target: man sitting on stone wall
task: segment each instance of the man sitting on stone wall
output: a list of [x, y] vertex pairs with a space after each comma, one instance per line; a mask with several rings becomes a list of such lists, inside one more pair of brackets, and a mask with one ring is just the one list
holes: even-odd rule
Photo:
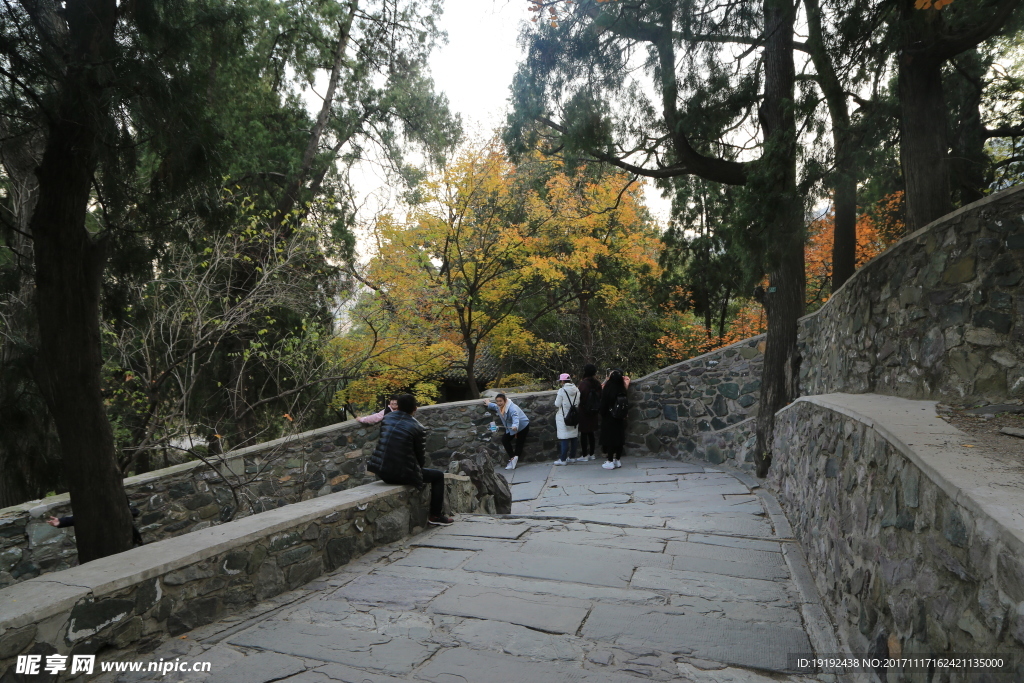
[[439, 470], [424, 468], [426, 429], [413, 416], [417, 409], [415, 398], [410, 393], [397, 396], [397, 409], [385, 415], [381, 423], [381, 433], [376, 447], [367, 464], [367, 470], [376, 474], [384, 483], [410, 485], [421, 488], [428, 482], [431, 486], [431, 497], [428, 523], [434, 525], [450, 525], [455, 520], [443, 514], [444, 489], [444, 473]]

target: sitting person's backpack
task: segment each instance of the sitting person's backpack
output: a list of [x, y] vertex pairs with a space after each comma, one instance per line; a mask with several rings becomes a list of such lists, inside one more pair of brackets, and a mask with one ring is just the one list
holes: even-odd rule
[[563, 423], [569, 427], [576, 427], [579, 423], [579, 417], [576, 405], [571, 401], [569, 411], [563, 414]]
[[624, 394], [620, 394], [616, 396], [614, 405], [610, 408], [610, 416], [616, 419], [624, 419], [628, 416], [629, 405], [627, 396]]

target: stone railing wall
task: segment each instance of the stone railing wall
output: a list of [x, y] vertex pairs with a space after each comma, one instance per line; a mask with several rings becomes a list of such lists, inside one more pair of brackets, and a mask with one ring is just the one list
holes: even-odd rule
[[[14, 676], [13, 665], [18, 654], [59, 655], [91, 654], [128, 648], [145, 651], [146, 645], [209, 623], [304, 584], [379, 545], [394, 542], [425, 527], [430, 491], [417, 492], [414, 488], [377, 483], [316, 498], [110, 556], [52, 575], [45, 575], [0, 590], [0, 675], [5, 681]], [[447, 474], [446, 479], [447, 501], [453, 512], [473, 512], [477, 495], [468, 477]]]
[[[1019, 474], [1009, 478], [1004, 466], [989, 467], [958, 444], [968, 439], [935, 415], [934, 403], [879, 396], [830, 395], [801, 399], [777, 414], [774, 460], [768, 479], [804, 550], [819, 592], [850, 652], [857, 656], [941, 656], [996, 653], [1009, 657], [1013, 664], [1001, 673], [976, 671], [959, 680], [983, 680], [971, 677], [984, 673], [993, 681], [1024, 680], [1024, 519]], [[898, 672], [877, 671], [882, 681], [926, 680]], [[873, 411], [870, 417], [857, 410]]]
[[760, 393], [764, 345], [764, 334], [665, 368], [632, 382], [630, 388], [631, 413], [629, 417], [627, 446], [630, 454], [657, 454], [662, 456], [696, 458], [718, 463], [735, 458], [742, 451], [751, 431], [748, 425], [734, 429], [729, 429], [757, 415]]
[[[130, 501], [142, 511], [136, 522], [147, 544], [208, 528], [235, 519], [376, 481], [364, 468], [375, 446], [380, 427], [350, 421], [234, 451], [211, 467], [197, 461], [125, 479], [125, 485]], [[53, 571], [64, 570], [78, 563], [73, 527], [58, 529], [46, 524], [47, 517], [73, 514], [67, 493], [0, 510], [0, 588]], [[446, 471], [452, 458], [477, 457], [481, 463], [501, 459], [500, 429], [496, 436], [487, 430], [492, 418], [478, 400], [421, 407], [416, 416], [428, 429], [427, 452], [433, 466]], [[527, 410], [532, 420], [524, 460], [539, 460], [552, 457], [556, 450], [553, 402], [555, 391], [509, 396]], [[494, 513], [486, 500], [481, 499], [481, 511]]]
[[1024, 395], [1024, 218], [1024, 186], [1000, 192], [947, 215], [907, 237], [857, 271], [819, 311], [800, 320], [801, 390], [806, 396], [834, 392], [859, 393], [871, 392], [913, 398], [992, 401]]

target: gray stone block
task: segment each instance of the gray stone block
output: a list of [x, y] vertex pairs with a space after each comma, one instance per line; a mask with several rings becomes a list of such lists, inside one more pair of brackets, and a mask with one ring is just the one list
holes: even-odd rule
[[[665, 551], [666, 540], [662, 539], [645, 537], [630, 536], [625, 534], [613, 535], [596, 532], [578, 531], [541, 531], [532, 533], [527, 543], [562, 543], [595, 547], [611, 548], [658, 553]], [[529, 552], [531, 549], [523, 548]]]
[[555, 535], [551, 534], [544, 537], [532, 537], [524, 543], [519, 552], [539, 556], [536, 561], [542, 562], [544, 558], [553, 558], [558, 557], [576, 560], [581, 564], [601, 565], [607, 563], [615, 565], [636, 567], [645, 566], [668, 568], [672, 566], [672, 557], [663, 553], [660, 548], [653, 551], [634, 550], [625, 548], [600, 547], [555, 539]]
[[451, 635], [463, 645], [478, 649], [499, 651], [511, 655], [543, 661], [578, 661], [582, 656], [583, 650], [578, 638], [546, 633], [514, 624], [501, 621], [471, 619], [463, 622], [451, 630]]
[[288, 677], [306, 670], [306, 664], [301, 660], [292, 656], [270, 652], [258, 652], [247, 656], [227, 667], [211, 674], [206, 680], [210, 683], [267, 683]]
[[348, 600], [356, 603], [388, 605], [411, 610], [418, 604], [428, 602], [448, 588], [447, 584], [426, 580], [376, 574], [358, 577], [333, 593], [330, 598]]
[[429, 606], [430, 611], [438, 613], [508, 622], [550, 633], [575, 633], [586, 616], [591, 604], [586, 601], [488, 587], [457, 585], [432, 601]]
[[598, 565], [572, 558], [558, 557], [544, 557], [513, 552], [494, 551], [479, 554], [464, 565], [464, 571], [487, 573], [564, 581], [625, 588], [632, 573], [633, 567], [631, 563], [609, 562]]
[[569, 496], [545, 496], [540, 499], [535, 507], [539, 508], [552, 507], [577, 506], [605, 505], [624, 504], [629, 502], [631, 497], [627, 494], [613, 493], [603, 493], [601, 494], [596, 494]]
[[522, 523], [512, 523], [460, 521], [454, 525], [438, 531], [434, 536], [473, 536], [485, 538], [508, 539], [517, 539], [529, 529], [529, 525]]
[[232, 636], [227, 641], [235, 645], [350, 666], [398, 674], [406, 674], [434, 654], [439, 646], [403, 638], [398, 638], [352, 629], [310, 624], [290, 624], [286, 627], [272, 623], [265, 623]]
[[575, 665], [570, 666], [536, 661], [504, 654], [478, 651], [467, 648], [454, 648], [441, 652], [415, 674], [417, 679], [434, 683], [452, 683], [459, 681], [478, 683], [523, 683], [527, 681], [539, 683], [639, 683], [650, 679], [639, 678], [608, 670], [587, 670]]
[[393, 563], [399, 566], [414, 566], [438, 569], [454, 569], [475, 553], [468, 551], [463, 551], [421, 547], [414, 549], [404, 558]]
[[582, 631], [584, 637], [625, 647], [640, 647], [759, 669], [782, 672], [789, 671], [787, 659], [790, 652], [809, 653], [813, 651], [806, 635], [802, 629], [770, 624], [755, 624], [729, 619], [719, 619], [700, 616], [666, 608], [598, 604], [592, 611]]
[[648, 567], [640, 567], [634, 573], [630, 586], [636, 588], [667, 591], [673, 594], [695, 596], [714, 600], [727, 601], [745, 600], [759, 602], [785, 602], [793, 600], [793, 596], [784, 583], [774, 581], [709, 574], [697, 572]]
[[732, 561], [689, 556], [675, 556], [671, 569], [690, 572], [697, 572], [742, 578], [750, 578], [777, 581], [789, 578], [789, 572], [784, 566], [758, 565]]

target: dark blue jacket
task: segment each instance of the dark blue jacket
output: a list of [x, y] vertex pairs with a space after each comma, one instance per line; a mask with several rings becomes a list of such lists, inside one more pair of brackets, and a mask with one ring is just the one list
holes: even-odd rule
[[422, 486], [423, 482], [422, 468], [425, 464], [425, 445], [426, 429], [412, 416], [400, 410], [386, 414], [382, 420], [380, 436], [376, 447], [367, 464], [367, 470], [376, 474], [387, 483]]

